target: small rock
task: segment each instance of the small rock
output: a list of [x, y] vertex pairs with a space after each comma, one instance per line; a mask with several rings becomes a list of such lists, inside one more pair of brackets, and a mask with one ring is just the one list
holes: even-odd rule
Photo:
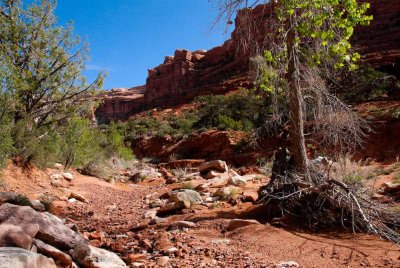
[[151, 201], [149, 205], [151, 209], [152, 208], [161, 207], [164, 203], [161, 199], [158, 199]]
[[212, 179], [216, 177], [218, 177], [222, 174], [221, 173], [211, 170], [205, 175], [205, 177], [204, 178], [208, 180]]
[[63, 178], [69, 181], [71, 181], [75, 178], [74, 177], [71, 173], [62, 173], [61, 176], [62, 174]]
[[146, 259], [146, 255], [144, 254], [134, 254], [132, 253], [128, 255], [128, 263], [132, 263], [131, 264], [135, 263], [135, 262], [140, 260], [144, 260]]
[[66, 184], [65, 186], [61, 180], [59, 180], [54, 179], [51, 181], [51, 185], [54, 187], [66, 187]]
[[293, 261], [283, 261], [285, 262], [280, 262], [277, 266], [277, 268], [295, 268], [299, 267], [299, 264]]
[[147, 219], [155, 219], [157, 215], [157, 211], [155, 210], [149, 210], [151, 211], [147, 211], [144, 215], [144, 218]]
[[184, 189], [180, 189], [182, 190], [172, 192], [169, 201], [170, 203], [175, 202], [179, 202], [183, 203], [184, 207], [189, 208], [193, 205], [203, 204], [203, 201], [199, 193], [193, 190]]
[[225, 245], [230, 244], [231, 240], [227, 239], [215, 239], [210, 242], [213, 244], [221, 244]]
[[30, 203], [31, 203], [31, 207], [36, 210], [38, 211], [42, 211], [42, 212], [46, 210], [44, 205], [38, 200], [31, 200]]
[[129, 265], [133, 268], [145, 268], [146, 267], [145, 264], [138, 262], [134, 262]]
[[162, 256], [164, 257], [159, 257], [157, 260], [157, 264], [161, 266], [165, 266], [169, 261], [169, 257], [167, 256]]
[[206, 173], [211, 170], [222, 172], [222, 173], [228, 171], [228, 169], [227, 165], [225, 161], [217, 160], [209, 162], [205, 163], [204, 163], [199, 166], [199, 171], [202, 173]]
[[71, 198], [69, 199], [68, 200], [69, 203], [74, 203], [78, 201], [78, 200], [74, 198]]
[[177, 251], [178, 253], [178, 248], [174, 247], [172, 247], [170, 248], [166, 250], [165, 249], [165, 253], [169, 255], [169, 256], [174, 255]]
[[214, 196], [219, 196], [223, 198], [231, 197], [241, 192], [240, 188], [239, 188], [235, 186], [226, 186], [228, 187], [221, 188], [217, 190], [214, 194]]
[[63, 165], [59, 163], [55, 163], [54, 166], [54, 168], [58, 169], [62, 169], [63, 167]]
[[163, 206], [158, 209], [157, 212], [158, 215], [161, 214], [172, 212], [178, 210], [180, 210], [186, 207], [184, 205], [182, 202], [170, 202], [172, 203], [167, 203]]
[[234, 176], [230, 178], [228, 182], [231, 185], [238, 186], [242, 186], [246, 185], [247, 181], [243, 178], [240, 176]]
[[234, 219], [230, 221], [228, 226], [227, 229], [229, 231], [230, 231], [250, 225], [259, 224], [261, 224], [258, 221], [254, 220], [236, 219]]
[[73, 192], [71, 192], [69, 196], [69, 199], [72, 199], [73, 198], [77, 200], [85, 203], [89, 203], [89, 202], [85, 197], [80, 194]]
[[50, 179], [53, 180], [60, 180], [64, 177], [60, 174], [52, 174], [51, 176], [50, 174]]
[[144, 239], [140, 241], [139, 244], [142, 247], [147, 250], [153, 249], [152, 248], [153, 246], [150, 240], [146, 239]]
[[89, 239], [90, 240], [95, 240], [104, 241], [105, 237], [106, 237], [106, 233], [101, 231], [96, 231], [89, 233], [88, 237]]
[[172, 223], [171, 223], [168, 228], [168, 229], [172, 230], [170, 229], [174, 229], [191, 228], [195, 228], [197, 226], [196, 223], [188, 221], [176, 221]]
[[259, 194], [255, 191], [244, 191], [243, 194], [243, 198], [245, 201], [254, 203], [257, 202], [258, 198], [259, 198]]
[[389, 194], [400, 192], [400, 183], [386, 182], [381, 187], [384, 193]]

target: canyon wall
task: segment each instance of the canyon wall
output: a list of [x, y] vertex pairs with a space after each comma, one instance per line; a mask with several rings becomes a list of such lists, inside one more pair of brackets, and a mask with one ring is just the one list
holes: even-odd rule
[[[270, 20], [273, 15], [273, 9], [271, 4], [257, 6], [253, 9], [242, 10], [238, 15], [235, 21], [235, 30], [231, 33], [231, 38], [222, 45], [208, 51], [200, 50], [192, 52], [181, 49], [176, 50], [173, 56], [167, 56], [162, 64], [148, 71], [148, 77], [145, 86], [124, 90], [116, 90], [102, 95], [103, 104], [96, 111], [96, 117], [101, 120], [126, 119], [133, 114], [148, 109], [159, 107], [166, 107], [188, 102], [197, 96], [212, 93], [225, 93], [243, 87], [250, 87], [249, 71], [250, 69], [249, 58], [254, 45], [263, 42], [264, 33], [270, 24]], [[367, 0], [372, 4], [369, 13], [373, 15], [374, 19], [370, 26], [357, 28], [352, 43], [363, 56], [364, 60], [372, 65], [400, 77], [400, 0]], [[243, 41], [243, 24], [249, 19], [255, 21], [255, 35]], [[257, 40], [255, 44], [250, 43]]]

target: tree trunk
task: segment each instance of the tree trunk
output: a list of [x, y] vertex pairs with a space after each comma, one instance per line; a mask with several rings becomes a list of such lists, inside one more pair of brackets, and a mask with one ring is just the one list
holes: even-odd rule
[[289, 89], [290, 109], [291, 129], [289, 130], [294, 163], [297, 171], [300, 175], [307, 176], [308, 174], [308, 164], [305, 146], [303, 112], [303, 106], [299, 75], [299, 68], [297, 58], [297, 50], [295, 46], [296, 32], [295, 28], [293, 26], [293, 21], [294, 17], [290, 16], [288, 24], [288, 32], [286, 42], [287, 42], [288, 58], [288, 71], [287, 76]]

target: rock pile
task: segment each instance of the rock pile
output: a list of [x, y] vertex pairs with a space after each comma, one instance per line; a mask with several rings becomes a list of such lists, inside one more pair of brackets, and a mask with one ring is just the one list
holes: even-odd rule
[[[114, 253], [88, 245], [88, 240], [77, 232], [66, 226], [63, 220], [47, 212], [38, 212], [28, 206], [21, 206], [5, 203], [0, 206], [0, 268], [15, 268], [38, 267], [44, 268], [69, 267], [81, 267], [92, 268], [97, 267], [118, 268], [127, 267], [125, 263]], [[12, 197], [11, 193], [0, 193], [2, 200], [9, 199], [4, 197]]]

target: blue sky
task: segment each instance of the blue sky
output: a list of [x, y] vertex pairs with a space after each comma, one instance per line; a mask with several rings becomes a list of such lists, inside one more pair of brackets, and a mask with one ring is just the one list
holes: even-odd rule
[[183, 48], [191, 50], [208, 49], [221, 44], [230, 37], [223, 30], [223, 26], [209, 31], [218, 10], [207, 0], [58, 0], [58, 5], [56, 11], [60, 24], [64, 25], [69, 21], [73, 20], [76, 34], [88, 40], [90, 49], [90, 57], [85, 74], [89, 80], [93, 79], [100, 70], [108, 70], [108, 77], [104, 86], [105, 89], [117, 87], [130, 87], [144, 84], [147, 77], [147, 69], [154, 67], [162, 63], [165, 55], [173, 55], [176, 48]]

